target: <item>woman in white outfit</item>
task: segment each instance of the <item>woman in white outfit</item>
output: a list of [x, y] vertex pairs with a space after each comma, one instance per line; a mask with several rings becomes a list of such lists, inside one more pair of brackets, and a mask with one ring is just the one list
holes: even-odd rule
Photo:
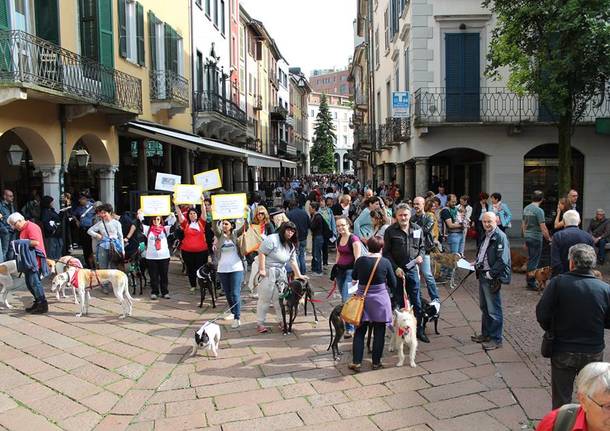
[[[284, 222], [279, 228], [277, 232], [266, 237], [259, 249], [259, 268], [258, 273], [262, 280], [258, 287], [259, 295], [257, 305], [257, 331], [260, 333], [268, 332], [268, 328], [264, 326], [270, 303], [278, 303], [279, 292], [276, 286], [276, 280], [284, 280], [287, 284], [287, 279], [286, 264], [290, 265], [294, 274], [296, 279], [308, 279], [300, 273], [296, 257], [296, 251], [298, 247], [298, 238], [296, 232], [296, 225], [291, 222]], [[275, 309], [278, 322], [282, 322], [279, 305], [275, 305]]]

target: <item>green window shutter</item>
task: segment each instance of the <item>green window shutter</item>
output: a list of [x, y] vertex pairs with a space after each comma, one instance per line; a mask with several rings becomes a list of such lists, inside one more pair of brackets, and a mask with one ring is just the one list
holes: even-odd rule
[[172, 39], [172, 35], [173, 29], [166, 23], [164, 23], [164, 40], [165, 62], [165, 70], [171, 70], [171, 61]]
[[[57, 0], [35, 0], [35, 19], [36, 35], [52, 43], [59, 45], [59, 25], [58, 2]], [[0, 11], [0, 29], [2, 27], [1, 20], [2, 11]], [[2, 0], [0, 3], [3, 3], [7, 0]], [[0, 10], [3, 9], [0, 4]]]
[[0, 30], [9, 30], [10, 26], [9, 19], [9, 13], [8, 0], [0, 0]]
[[175, 32], [174, 31], [173, 38], [173, 48], [172, 67], [172, 71], [174, 71], [177, 75], [179, 71], [178, 62], [181, 55], [178, 50], [179, 46], [179, 45], [178, 41], [183, 39]]
[[80, 26], [81, 54], [86, 57], [99, 62], [98, 22], [97, 5], [97, 0], [80, 0], [79, 6]]
[[144, 66], [145, 64], [145, 53], [144, 30], [144, 17], [143, 6], [138, 2], [136, 5], [136, 17], [137, 51], [137, 60], [139, 65]]
[[127, 36], [126, 13], [126, 0], [117, 0], [118, 8], [119, 35], [119, 53], [122, 58], [127, 58]]
[[112, 7], [112, 0], [98, 0], [98, 17], [99, 51], [99, 62], [103, 65], [112, 68], [114, 67], [113, 48], [113, 30]]
[[157, 65], [157, 53], [156, 49], [157, 43], [157, 20], [153, 12], [149, 10], [148, 14], [149, 30], [149, 34], [151, 62], [151, 70], [157, 70], [158, 66]]

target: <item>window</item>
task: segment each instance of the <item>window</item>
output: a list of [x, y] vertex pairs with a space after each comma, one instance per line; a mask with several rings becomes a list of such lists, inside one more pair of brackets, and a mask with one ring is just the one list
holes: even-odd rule
[[201, 0], [195, 0], [196, 5], [200, 8], [202, 8], [202, 5]]
[[410, 86], [410, 70], [409, 72], [410, 64], [409, 53], [409, 49], [407, 48], [404, 53], [405, 71], [405, 79], [404, 77], [405, 83], [405, 90], [409, 92]]
[[225, 29], [226, 31], [225, 24], [226, 20], [225, 13], [225, 2], [224, 0], [220, 0], [220, 27], [222, 35], [225, 35]]
[[240, 57], [241, 60], [244, 60], [245, 56], [245, 48], [246, 50], [245, 41], [245, 31], [243, 26], [240, 26], [239, 37]]
[[348, 142], [347, 143], [348, 139], [346, 135], [344, 135], [343, 138], [343, 142], [344, 146], [347, 146]]
[[219, 21], [219, 7], [218, 0], [214, 0], [214, 10], [213, 21], [215, 26], [218, 27]]
[[[79, 0], [79, 6], [80, 24], [81, 54], [98, 62], [107, 67], [114, 67], [113, 43], [114, 39], [112, 19], [112, 0]], [[99, 76], [86, 76], [89, 78], [99, 79]], [[86, 75], [90, 74], [87, 68]]]
[[399, 60], [398, 57], [394, 64], [394, 91], [400, 91], [400, 75], [399, 64]]
[[387, 7], [384, 13], [384, 18], [385, 40], [384, 38], [385, 43], [384, 47], [386, 51], [389, 51], [390, 47], [390, 38], [389, 17], [389, 11]]
[[200, 93], [203, 91], [203, 56], [201, 52], [197, 50], [196, 55], [196, 91]]
[[391, 88], [391, 84], [389, 79], [387, 82], [386, 80], [386, 117], [391, 117], [392, 115], [392, 105]]
[[212, 17], [211, 16], [211, 0], [205, 0], [205, 12], [208, 18]]
[[376, 67], [379, 67], [380, 63], [379, 43], [379, 30], [378, 27], [375, 31], [375, 38], [374, 36], [375, 42], [375, 63]]
[[119, 32], [119, 44], [120, 56], [140, 65], [144, 65], [145, 60], [144, 55], [144, 30], [143, 9], [142, 5], [132, 0], [118, 0]]

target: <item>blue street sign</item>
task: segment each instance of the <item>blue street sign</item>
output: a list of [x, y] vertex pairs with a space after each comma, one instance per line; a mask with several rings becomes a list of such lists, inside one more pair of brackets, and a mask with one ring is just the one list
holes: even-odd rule
[[410, 96], [409, 92], [405, 91], [393, 91], [392, 94], [392, 118], [404, 118], [409, 117], [410, 112]]

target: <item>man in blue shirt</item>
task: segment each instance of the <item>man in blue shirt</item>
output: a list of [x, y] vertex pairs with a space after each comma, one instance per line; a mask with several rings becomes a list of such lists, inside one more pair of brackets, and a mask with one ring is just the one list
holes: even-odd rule
[[91, 238], [86, 231], [93, 225], [95, 214], [93, 203], [85, 193], [81, 193], [79, 197], [79, 203], [74, 210], [73, 213], [76, 224], [79, 229], [79, 244], [82, 246], [84, 262], [83, 263], [86, 268], [94, 269], [92, 245]]
[[526, 288], [530, 290], [538, 290], [536, 286], [536, 282], [534, 277], [529, 276], [530, 273], [538, 268], [542, 250], [543, 242], [543, 237], [550, 242], [551, 238], [545, 223], [545, 216], [544, 211], [540, 206], [543, 201], [544, 196], [542, 191], [536, 190], [533, 194], [531, 203], [524, 208], [523, 213], [522, 234], [525, 239], [528, 255], [526, 280], [527, 284]]
[[9, 246], [10, 242], [16, 238], [15, 232], [8, 223], [8, 217], [15, 212], [14, 201], [14, 195], [12, 191], [6, 188], [3, 193], [3, 198], [0, 204], [0, 262], [4, 262], [13, 258], [13, 254], [12, 250]]

